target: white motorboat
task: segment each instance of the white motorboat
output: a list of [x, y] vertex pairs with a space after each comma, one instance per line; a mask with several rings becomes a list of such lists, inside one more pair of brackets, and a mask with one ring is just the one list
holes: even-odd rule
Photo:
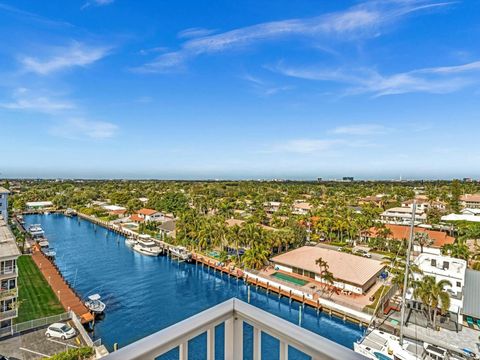
[[33, 224], [28, 227], [28, 231], [33, 238], [41, 238], [43, 237], [45, 233], [40, 224]]
[[100, 301], [101, 297], [99, 294], [94, 294], [89, 296], [85, 302], [85, 305], [89, 310], [95, 314], [99, 314], [103, 313], [106, 307], [105, 302], [104, 304], [101, 300]]
[[133, 250], [134, 250], [144, 255], [153, 256], [159, 256], [161, 252], [161, 250], [158, 246], [155, 241], [152, 240], [150, 236], [146, 235], [140, 235], [138, 240], [133, 246]]
[[188, 262], [192, 260], [192, 253], [188, 251], [185, 247], [181, 246], [176, 246], [178, 247], [173, 247], [170, 249], [172, 256], [178, 257], [180, 259]]
[[49, 243], [47, 239], [43, 238], [44, 239], [41, 239], [38, 243], [41, 248], [47, 248], [49, 247]]
[[125, 243], [128, 247], [132, 247], [138, 242], [132, 237], [127, 237], [129, 238], [125, 239]]

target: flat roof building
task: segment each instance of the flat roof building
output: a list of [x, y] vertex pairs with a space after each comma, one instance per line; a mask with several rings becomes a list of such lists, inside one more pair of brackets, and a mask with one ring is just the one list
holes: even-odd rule
[[358, 294], [363, 294], [374, 285], [378, 277], [382, 272], [385, 266], [379, 261], [350, 254], [323, 248], [305, 246], [277, 256], [271, 259], [279, 270], [304, 276], [322, 282], [320, 274], [321, 270], [319, 266], [315, 263], [317, 259], [321, 258], [328, 263], [329, 271], [333, 274], [335, 280], [333, 286]]

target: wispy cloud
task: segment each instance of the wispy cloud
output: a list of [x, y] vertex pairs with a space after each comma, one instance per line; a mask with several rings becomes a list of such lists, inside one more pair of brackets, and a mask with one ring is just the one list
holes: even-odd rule
[[358, 135], [362, 136], [369, 135], [376, 135], [388, 133], [391, 130], [382, 125], [374, 124], [357, 124], [355, 125], [340, 126], [329, 131], [334, 134], [343, 135]]
[[[296, 19], [268, 22], [211, 35], [199, 36], [184, 42], [178, 50], [166, 53], [136, 69], [142, 72], [166, 72], [183, 65], [189, 59], [204, 54], [211, 54], [244, 47], [260, 42], [270, 41], [282, 38], [293, 37], [319, 37], [338, 38], [343, 40], [354, 39], [364, 36], [377, 36], [380, 28], [385, 25], [399, 20], [404, 15], [429, 8], [446, 6], [450, 3], [437, 3], [419, 0], [421, 1], [371, 1], [355, 6], [344, 11], [327, 14], [311, 18]], [[192, 30], [187, 28], [187, 34]]]
[[24, 88], [19, 88], [14, 91], [11, 101], [0, 103], [0, 108], [12, 110], [16, 110], [35, 111], [45, 113], [56, 113], [63, 110], [67, 110], [75, 108], [75, 105], [69, 101], [55, 99], [48, 95], [41, 92], [37, 92]]
[[284, 91], [291, 90], [293, 87], [289, 85], [276, 85], [264, 80], [260, 78], [247, 73], [240, 77], [245, 80], [251, 84], [256, 93], [260, 94], [262, 96], [269, 96], [277, 94]]
[[188, 39], [193, 38], [202, 37], [210, 35], [216, 31], [212, 29], [207, 29], [201, 28], [195, 27], [197, 28], [191, 28], [185, 29], [181, 31], [177, 34], [178, 38]]
[[442, 94], [454, 92], [474, 83], [480, 82], [480, 76], [460, 76], [470, 74], [480, 71], [480, 61], [470, 63], [454, 66], [434, 67], [430, 68], [416, 69], [411, 71], [387, 75], [383, 75], [374, 69], [350, 69], [340, 68], [328, 69], [323, 66], [317, 67], [297, 67], [287, 66], [281, 63], [274, 67], [270, 67], [270, 69], [286, 76], [310, 80], [343, 83], [349, 86], [345, 91], [346, 95], [369, 93], [376, 97], [381, 96], [399, 94], [420, 92], [438, 94]]
[[98, 140], [112, 138], [118, 132], [118, 126], [110, 122], [100, 121], [93, 121], [80, 118], [69, 119], [60, 121], [54, 126], [50, 130], [53, 135], [71, 139], [78, 139], [85, 138]]
[[281, 152], [300, 153], [304, 154], [317, 152], [330, 150], [340, 144], [344, 143], [344, 141], [339, 139], [293, 139], [289, 140], [282, 144], [276, 145], [273, 148], [273, 152]]
[[46, 25], [55, 26], [63, 26], [72, 27], [73, 25], [67, 22], [54, 20], [44, 17], [34, 13], [30, 12], [2, 3], [0, 3], [0, 11], [3, 11], [12, 14], [17, 17], [26, 20], [30, 22], [34, 22], [41, 23]]
[[82, 10], [87, 8], [91, 6], [102, 6], [109, 5], [115, 2], [113, 1], [115, 0], [90, 0], [86, 2], [85, 2], [83, 6], [81, 8]]
[[41, 75], [46, 75], [51, 73], [78, 66], [83, 67], [91, 64], [106, 56], [109, 52], [111, 48], [98, 46], [93, 46], [74, 41], [69, 45], [61, 47], [53, 47], [46, 50], [50, 54], [44, 58], [29, 56], [24, 56], [19, 59], [24, 71], [31, 72]]

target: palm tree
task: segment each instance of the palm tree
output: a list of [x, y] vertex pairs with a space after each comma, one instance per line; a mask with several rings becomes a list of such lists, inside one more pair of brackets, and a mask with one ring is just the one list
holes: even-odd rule
[[442, 246], [441, 251], [443, 255], [447, 255], [456, 258], [462, 259], [467, 261], [470, 259], [471, 253], [469, 248], [464, 237], [460, 237], [452, 244], [447, 244]]
[[444, 288], [448, 286], [452, 286], [448, 280], [441, 280], [437, 282], [434, 276], [424, 276], [422, 279], [414, 282], [414, 291], [413, 295], [415, 299], [419, 300], [428, 307], [428, 321], [432, 323], [433, 328], [436, 329], [436, 322], [437, 308], [440, 308], [441, 312], [447, 312], [450, 306], [450, 294]]
[[269, 252], [263, 245], [259, 244], [254, 244], [253, 246], [246, 250], [242, 258], [243, 263], [245, 267], [253, 269], [258, 270], [264, 267], [267, 262], [269, 258]]
[[319, 266], [320, 270], [320, 277], [322, 282], [326, 284], [328, 283], [332, 285], [335, 278], [334, 279], [333, 273], [329, 271], [329, 266], [327, 262], [321, 258], [321, 257], [316, 260], [315, 259], [315, 264]]

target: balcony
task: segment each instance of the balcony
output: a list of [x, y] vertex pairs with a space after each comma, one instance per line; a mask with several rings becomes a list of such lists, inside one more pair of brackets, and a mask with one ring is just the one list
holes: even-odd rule
[[279, 360], [289, 360], [289, 346], [294, 348], [316, 360], [325, 359], [360, 360], [364, 357], [338, 344], [248, 304], [236, 299], [231, 299], [222, 303], [167, 328], [142, 339], [108, 355], [104, 360], [119, 360], [123, 359], [138, 360], [152, 360], [178, 347], [179, 360], [188, 360], [189, 341], [206, 332], [206, 351], [208, 360], [215, 360], [215, 327], [224, 323], [223, 347], [225, 360], [243, 360], [243, 324], [246, 323], [253, 327], [253, 360], [260, 360], [262, 356], [262, 350], [261, 341], [263, 332], [279, 340]]
[[17, 314], [17, 309], [12, 309], [14, 310], [0, 311], [0, 321], [6, 320], [12, 318], [17, 317], [18, 313]]
[[0, 300], [16, 297], [18, 296], [18, 288], [13, 288], [15, 289], [6, 290], [0, 289]]
[[0, 270], [0, 279], [15, 277], [18, 275], [18, 268], [16, 267], [6, 267], [1, 269]]

